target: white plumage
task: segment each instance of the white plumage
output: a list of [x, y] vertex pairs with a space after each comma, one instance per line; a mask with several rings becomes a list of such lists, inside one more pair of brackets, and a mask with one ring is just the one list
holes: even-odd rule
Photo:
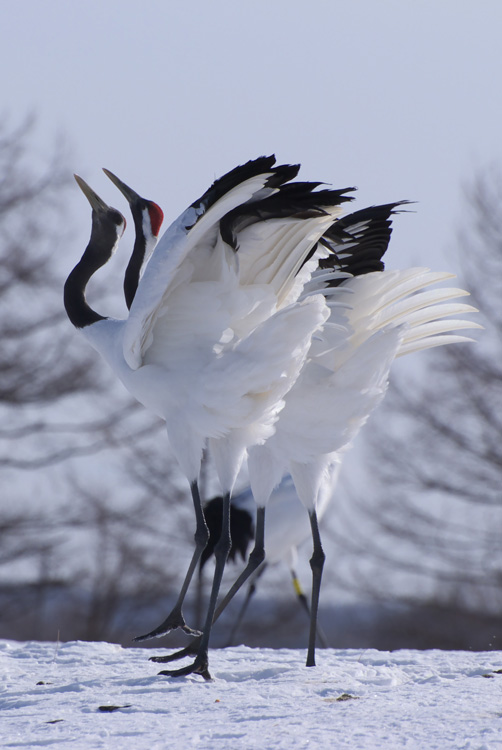
[[124, 229], [123, 217], [105, 204], [81, 179], [79, 183], [93, 206], [93, 230], [88, 248], [65, 284], [65, 302], [68, 315], [128, 389], [142, 403], [165, 420], [172, 448], [191, 486], [197, 518], [197, 547], [178, 603], [166, 622], [147, 636], [163, 634], [174, 627], [185, 627], [180, 605], [204, 543], [197, 483], [203, 448], [209, 439], [225, 499], [224, 527], [217, 551], [217, 565], [202, 644], [195, 665], [176, 674], [198, 671], [207, 678], [207, 649], [218, 589], [229, 547], [228, 514], [231, 491], [247, 447], [268, 439], [287, 392], [301, 372], [314, 332], [320, 329], [330, 313], [323, 294], [300, 296], [325, 249], [306, 262], [340, 212], [339, 204], [347, 199], [345, 191], [315, 190], [316, 184], [289, 183], [299, 167], [274, 167], [274, 158], [261, 158], [240, 167], [219, 180], [167, 230], [150, 257], [125, 320], [104, 318], [90, 309], [85, 300], [85, 287], [91, 275], [110, 258]]
[[[362, 426], [385, 395], [391, 366], [396, 357], [435, 346], [472, 340], [453, 331], [480, 327], [476, 323], [451, 317], [476, 312], [474, 307], [454, 300], [467, 294], [464, 290], [448, 287], [430, 289], [431, 285], [454, 278], [450, 273], [435, 273], [423, 268], [364, 273], [363, 265], [361, 275], [334, 283], [324, 271], [315, 271], [311, 280], [304, 285], [303, 296], [321, 292], [326, 295], [330, 316], [322, 331], [314, 334], [306, 363], [294, 385], [288, 392], [273, 435], [263, 444], [252, 447], [248, 452], [248, 471], [254, 498], [258, 506], [256, 544], [248, 565], [218, 608], [217, 617], [242, 584], [260, 564], [260, 551], [267, 542], [264, 510], [270, 497], [286, 472], [292, 476], [299, 497], [309, 513], [314, 543], [314, 552], [311, 562], [313, 572], [312, 615], [307, 664], [315, 664], [315, 637], [318, 600], [324, 558], [318, 526], [319, 499], [330, 497], [343, 456]], [[385, 252], [390, 235], [390, 220], [383, 238], [379, 223], [359, 221], [362, 211], [343, 219], [343, 228], [350, 240], [343, 243], [342, 252], [351, 246], [356, 259], [358, 244], [363, 250], [379, 240]], [[373, 208], [388, 219], [395, 205]], [[289, 523], [289, 507], [284, 516], [285, 530]], [[268, 541], [269, 554], [274, 554]]]
[[[432, 284], [451, 278], [451, 274], [436, 274], [420, 267], [403, 271], [385, 271], [358, 276], [344, 282], [329, 296], [331, 314], [328, 323], [312, 343], [308, 360], [296, 382], [287, 395], [273, 436], [263, 445], [252, 447], [249, 452], [248, 465], [251, 486], [257, 505], [265, 505], [273, 490], [286, 472], [291, 474], [299, 497], [310, 515], [314, 538], [313, 574], [312, 624], [307, 665], [315, 664], [315, 621], [322, 568], [324, 561], [317, 524], [316, 509], [319, 492], [369, 416], [385, 395], [391, 364], [397, 356], [444, 344], [471, 340], [464, 336], [450, 333], [460, 328], [476, 328], [480, 326], [470, 321], [452, 319], [448, 316], [476, 312], [474, 307], [457, 302], [444, 305], [440, 303], [468, 294], [462, 290], [449, 288], [420, 291]], [[320, 287], [313, 278], [311, 284], [316, 291]]]
[[[239, 263], [234, 250], [222, 241], [217, 222], [228, 212], [263, 191], [271, 174], [266, 173], [238, 185], [203, 214], [191, 207], [163, 235], [146, 268], [126, 320], [104, 319], [81, 329], [86, 338], [108, 363], [125, 386], [143, 405], [165, 419], [173, 450], [190, 483], [197, 479], [206, 438], [221, 439], [235, 430], [246, 432], [239, 458], [243, 457], [248, 434], [251, 440], [265, 439], [282, 404], [280, 399], [296, 379], [308, 350], [312, 333], [321, 326], [329, 313], [321, 295], [298, 302], [301, 287], [294, 276], [307, 254], [340, 210], [336, 206], [313, 218], [262, 222], [267, 231], [260, 237], [261, 222], [239, 233]], [[240, 465], [233, 454], [227, 466], [222, 456], [219, 463], [223, 492], [229, 492]], [[240, 261], [246, 254], [248, 236], [254, 252], [253, 264]], [[268, 230], [268, 223], [274, 224], [274, 232]]]
[[[191, 486], [197, 520], [196, 549], [177, 604], [164, 623], [146, 636], [161, 635], [176, 626], [187, 629], [180, 609], [191, 577], [207, 538], [197, 486], [203, 448], [209, 442], [224, 496], [223, 531], [216, 548], [216, 568], [208, 611], [198, 655], [193, 665], [167, 674], [199, 673], [209, 678], [207, 652], [218, 592], [230, 544], [229, 523], [230, 494], [246, 451], [251, 485], [258, 508], [256, 544], [245, 577], [263, 560], [264, 506], [285, 473], [292, 475], [297, 493], [309, 513], [314, 544], [312, 614], [307, 665], [314, 665], [316, 619], [324, 555], [319, 536], [317, 509], [319, 495], [336, 473], [341, 457], [385, 393], [391, 365], [396, 356], [447, 343], [470, 340], [452, 332], [477, 325], [450, 317], [472, 312], [474, 308], [454, 301], [465, 292], [457, 289], [429, 289], [430, 285], [450, 277], [423, 269], [383, 272], [380, 260], [390, 237], [390, 221], [383, 221], [382, 249], [368, 259], [366, 229], [371, 226], [373, 211], [388, 218], [398, 204], [364, 210], [336, 223], [346, 191], [316, 190], [317, 183], [290, 183], [299, 167], [275, 166], [273, 157], [262, 157], [226, 174], [172, 224], [157, 245], [129, 297], [130, 311], [126, 320], [105, 319], [86, 305], [85, 287], [92, 274], [110, 258], [126, 225], [122, 215], [107, 206], [81, 179], [79, 183], [93, 206], [93, 229], [89, 246], [65, 284], [65, 305], [70, 318], [138, 400], [165, 420], [172, 448]], [[107, 172], [130, 200], [131, 190]], [[243, 581], [240, 577], [218, 611]], [[343, 267], [357, 275], [347, 280]], [[361, 263], [350, 261], [360, 251]]]
[[[314, 509], [316, 496], [325, 466], [339, 458], [331, 455], [348, 448], [358, 431], [385, 395], [391, 364], [397, 356], [444, 344], [472, 340], [461, 335], [449, 333], [460, 328], [479, 328], [473, 321], [452, 319], [448, 316], [476, 312], [472, 306], [457, 302], [441, 303], [466, 295], [465, 291], [454, 288], [427, 289], [430, 285], [453, 278], [452, 274], [431, 272], [423, 267], [402, 271], [386, 271], [358, 276], [344, 282], [333, 291], [328, 300], [331, 308], [329, 323], [313, 342], [309, 354], [309, 359], [300, 376], [286, 397], [274, 435], [263, 445], [250, 450], [248, 465], [253, 493], [258, 504], [264, 504], [284, 473], [292, 473], [301, 500], [309, 511]], [[271, 468], [266, 473], [262, 469], [264, 463]], [[314, 278], [311, 284], [318, 289]]]

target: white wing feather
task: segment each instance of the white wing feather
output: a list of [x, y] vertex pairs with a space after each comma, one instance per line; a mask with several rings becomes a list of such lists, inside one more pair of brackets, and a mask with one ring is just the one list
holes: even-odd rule
[[195, 208], [189, 208], [168, 228], [159, 242], [146, 268], [131, 308], [124, 333], [123, 350], [125, 360], [132, 369], [137, 369], [142, 363], [144, 354], [152, 341], [151, 334], [157, 318], [165, 305], [168, 297], [177, 282], [177, 275], [182, 269], [183, 262], [199, 242], [216, 242], [215, 226], [228, 211], [252, 199], [254, 195], [264, 188], [270, 174], [266, 173], [247, 180], [228, 192], [203, 214], [199, 216]]
[[[423, 267], [401, 271], [388, 271], [372, 273], [352, 278], [332, 289], [327, 299], [331, 315], [323, 331], [314, 338], [307, 362], [300, 376], [285, 398], [285, 406], [279, 416], [274, 435], [262, 446], [257, 446], [250, 451], [248, 464], [251, 485], [260, 503], [264, 503], [284, 473], [289, 472], [293, 476], [299, 497], [309, 509], [313, 508], [319, 491], [333, 464], [340, 460], [340, 452], [346, 450], [371, 413], [385, 396], [392, 361], [398, 356], [436, 346], [470, 340], [452, 332], [461, 329], [480, 328], [475, 322], [449, 317], [477, 311], [472, 306], [450, 301], [467, 294], [464, 290], [450, 287], [421, 291], [432, 284], [453, 278], [451, 274], [431, 272]], [[260, 467], [266, 467], [268, 473], [264, 473]]]

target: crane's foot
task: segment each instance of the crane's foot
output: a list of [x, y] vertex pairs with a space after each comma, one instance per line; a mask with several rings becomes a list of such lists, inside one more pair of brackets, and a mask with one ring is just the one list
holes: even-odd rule
[[157, 663], [167, 663], [187, 657], [195, 657], [198, 652], [200, 644], [200, 638], [196, 638], [186, 647], [171, 654], [163, 656], [154, 656], [149, 658], [150, 661]]
[[150, 639], [164, 636], [176, 629], [180, 629], [188, 635], [197, 637], [201, 636], [201, 631], [193, 629], [186, 625], [183, 614], [180, 610], [173, 610], [169, 616], [165, 619], [163, 623], [149, 633], [134, 638], [133, 642], [142, 642]]
[[192, 664], [176, 670], [163, 670], [157, 674], [172, 677], [177, 677], [186, 676], [192, 674], [199, 674], [207, 681], [213, 680], [208, 669], [208, 654], [204, 652], [198, 655]]
[[314, 667], [316, 666], [315, 657], [314, 655], [309, 653], [307, 657], [306, 663], [306, 667]]

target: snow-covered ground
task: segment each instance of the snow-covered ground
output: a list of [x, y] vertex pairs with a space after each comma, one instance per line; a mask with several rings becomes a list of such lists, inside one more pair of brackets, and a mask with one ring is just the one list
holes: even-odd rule
[[158, 676], [159, 665], [147, 661], [153, 650], [125, 649], [113, 644], [81, 642], [55, 643], [0, 641], [0, 744], [1, 748], [55, 746], [75, 749], [113, 748], [145, 750], [191, 748], [207, 750], [319, 748], [382, 749], [398, 748], [491, 750], [502, 747], [502, 672], [502, 652], [395, 651], [391, 653], [372, 650], [319, 650], [317, 668], [304, 668], [304, 650], [259, 650], [242, 647], [211, 651], [210, 660], [213, 682], [204, 682], [200, 677], [172, 678]]

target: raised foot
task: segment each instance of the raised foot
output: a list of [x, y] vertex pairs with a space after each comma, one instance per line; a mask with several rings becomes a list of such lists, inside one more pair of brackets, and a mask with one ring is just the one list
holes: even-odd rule
[[134, 642], [140, 642], [154, 638], [161, 637], [178, 628], [188, 635], [198, 637], [201, 635], [201, 631], [193, 629], [186, 625], [182, 611], [173, 610], [163, 623], [150, 632], [144, 635], [138, 636], [133, 639]]
[[163, 656], [154, 656], [149, 658], [150, 661], [158, 663], [167, 663], [181, 659], [187, 657], [195, 657], [198, 651], [200, 643], [200, 638], [197, 638], [191, 643], [186, 647], [171, 654]]
[[193, 664], [187, 666], [176, 670], [163, 670], [157, 674], [172, 677], [177, 677], [186, 676], [190, 674], [199, 674], [207, 681], [213, 680], [208, 669], [208, 655], [203, 653], [194, 660]]

